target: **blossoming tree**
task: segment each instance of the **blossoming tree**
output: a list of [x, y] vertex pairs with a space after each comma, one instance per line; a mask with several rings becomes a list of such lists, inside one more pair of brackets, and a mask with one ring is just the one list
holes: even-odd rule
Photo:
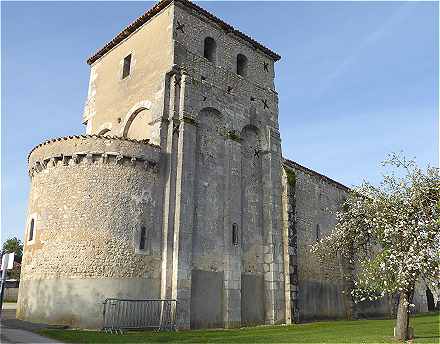
[[383, 176], [383, 180], [378, 187], [366, 182], [353, 189], [347, 198], [341, 211], [337, 213], [338, 222], [333, 231], [313, 246], [311, 250], [323, 259], [330, 256], [340, 255], [354, 263], [354, 284], [352, 295], [355, 301], [373, 300], [387, 295], [391, 296], [399, 295], [395, 333], [396, 338], [402, 340], [408, 339], [409, 313], [416, 281], [423, 280], [429, 285], [437, 286], [440, 276], [440, 181], [438, 168], [428, 167], [425, 171], [419, 168], [413, 160], [408, 160], [400, 155], [393, 154], [383, 164], [391, 168], [392, 172]]

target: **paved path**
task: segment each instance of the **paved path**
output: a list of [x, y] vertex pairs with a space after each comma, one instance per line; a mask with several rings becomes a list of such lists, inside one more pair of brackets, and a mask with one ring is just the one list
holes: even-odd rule
[[47, 327], [47, 324], [36, 324], [24, 321], [19, 320], [15, 318], [15, 305], [7, 305], [2, 311], [1, 319], [0, 324], [0, 343], [4, 344], [21, 343], [62, 343], [57, 341], [41, 336], [31, 331], [33, 331]]
[[0, 341], [2, 344], [23, 343], [60, 343], [62, 342], [55, 341], [26, 330], [10, 328], [2, 325], [0, 327]]

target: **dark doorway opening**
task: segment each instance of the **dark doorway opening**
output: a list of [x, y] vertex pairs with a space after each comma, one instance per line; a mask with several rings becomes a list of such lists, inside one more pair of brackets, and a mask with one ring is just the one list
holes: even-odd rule
[[433, 295], [429, 288], [427, 288], [426, 291], [427, 303], [428, 307], [428, 311], [434, 311], [435, 309], [435, 304]]

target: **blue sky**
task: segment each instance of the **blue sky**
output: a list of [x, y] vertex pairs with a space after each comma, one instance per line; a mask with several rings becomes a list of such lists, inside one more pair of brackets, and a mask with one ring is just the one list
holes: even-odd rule
[[[438, 79], [439, 71], [438, 2], [202, 2], [202, 6], [280, 54], [282, 58], [276, 65], [276, 86], [279, 93], [279, 116], [284, 156], [350, 186], [359, 184], [364, 178], [376, 183], [380, 178], [379, 164], [390, 152], [403, 150], [407, 156], [416, 156], [420, 165], [438, 165]], [[85, 132], [81, 119], [88, 86], [89, 69], [85, 59], [151, 6], [151, 2], [2, 2], [1, 32], [2, 86], [1, 105], [2, 241], [11, 236], [23, 237], [29, 182], [26, 170], [27, 153], [44, 139]]]

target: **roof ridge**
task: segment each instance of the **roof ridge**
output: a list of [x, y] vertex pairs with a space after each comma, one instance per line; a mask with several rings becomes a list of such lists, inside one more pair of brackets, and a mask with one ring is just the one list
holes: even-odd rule
[[315, 171], [300, 164], [292, 160], [286, 159], [287, 158], [282, 158], [284, 163], [285, 163], [290, 166], [295, 168], [295, 167], [307, 173], [315, 175], [320, 178], [325, 180], [345, 190], [346, 191], [351, 191], [351, 188], [327, 176]]
[[188, 0], [161, 0], [151, 8], [127, 26], [115, 36], [112, 40], [107, 43], [100, 49], [95, 52], [92, 56], [87, 59], [87, 63], [90, 65], [92, 64], [128, 37], [147, 22], [154, 16], [160, 12], [163, 9], [173, 2], [179, 2], [204, 15], [218, 24], [221, 28], [227, 32], [231, 32], [250, 43], [255, 47], [271, 57], [276, 61], [277, 61], [282, 57], [247, 35], [236, 29], [211, 13], [199, 6]]

